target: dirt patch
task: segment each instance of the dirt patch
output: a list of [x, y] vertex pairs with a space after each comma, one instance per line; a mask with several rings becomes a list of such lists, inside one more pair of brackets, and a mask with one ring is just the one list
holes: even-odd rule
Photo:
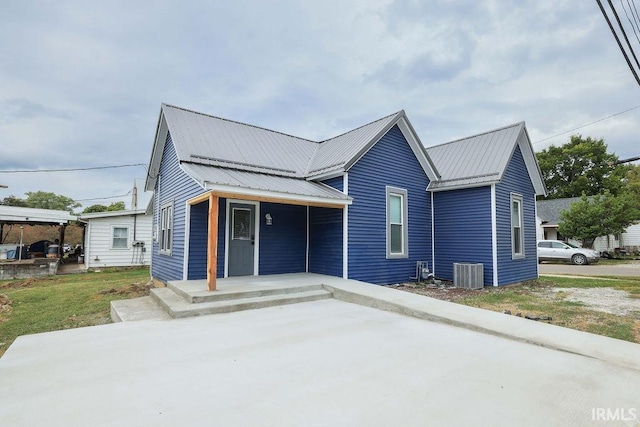
[[459, 299], [471, 296], [478, 295], [479, 292], [483, 292], [483, 289], [475, 290], [453, 287], [452, 283], [443, 281], [442, 284], [438, 285], [426, 283], [418, 283], [420, 284], [410, 283], [398, 284], [389, 286], [389, 287], [412, 293], [418, 294], [446, 301], [453, 302]]
[[118, 295], [130, 297], [137, 297], [148, 296], [150, 293], [150, 289], [154, 287], [152, 283], [148, 282], [146, 283], [136, 283], [123, 287], [117, 289], [113, 288], [106, 290], [99, 291], [100, 294], [105, 295]]
[[6, 314], [10, 314], [12, 310], [12, 300], [5, 294], [0, 294], [0, 322], [2, 322], [4, 317], [3, 315]]
[[622, 316], [632, 315], [640, 313], [640, 299], [631, 298], [629, 293], [625, 291], [608, 288], [547, 288], [542, 294], [543, 296], [554, 299], [561, 298], [566, 301], [581, 303], [594, 310]]
[[28, 278], [22, 280], [9, 282], [1, 284], [0, 285], [0, 289], [13, 289], [26, 288], [34, 286], [37, 282], [37, 280], [33, 278]]

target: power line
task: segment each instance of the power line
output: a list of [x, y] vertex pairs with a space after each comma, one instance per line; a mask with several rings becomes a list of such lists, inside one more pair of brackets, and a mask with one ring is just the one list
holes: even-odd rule
[[536, 144], [556, 137], [578, 130], [591, 125], [614, 117], [628, 112], [636, 109], [640, 108], [640, 105], [638, 105], [628, 109], [594, 121], [577, 127], [557, 134], [537, 141], [531, 144]]
[[[628, 66], [637, 82], [640, 86], [640, 79], [629, 58], [610, 20], [608, 15], [605, 10], [600, 0], [596, 0], [605, 19], [624, 57], [626, 61]], [[611, 4], [610, 0], [609, 1], [610, 5]], [[611, 5], [612, 9], [614, 7]], [[614, 13], [615, 15], [615, 8]]]
[[74, 200], [74, 202], [93, 201], [98, 200], [105, 200], [118, 198], [125, 197], [131, 194], [132, 191], [131, 190], [127, 193], [122, 195], [103, 197], [99, 197], [87, 199], [84, 199]]
[[0, 173], [6, 174], [11, 173], [45, 173], [58, 172], [81, 171], [97, 170], [106, 169], [123, 168], [127, 167], [142, 166], [146, 168], [146, 164], [140, 163], [134, 164], [113, 165], [105, 166], [90, 167], [74, 168], [48, 169], [17, 170], [0, 170]]

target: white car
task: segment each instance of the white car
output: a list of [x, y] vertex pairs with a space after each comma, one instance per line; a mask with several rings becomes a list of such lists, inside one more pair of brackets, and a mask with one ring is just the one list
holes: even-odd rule
[[578, 265], [585, 265], [591, 263], [598, 262], [600, 258], [599, 253], [590, 249], [580, 248], [570, 244], [555, 240], [542, 240], [538, 242], [537, 252], [538, 254], [538, 261], [563, 261]]

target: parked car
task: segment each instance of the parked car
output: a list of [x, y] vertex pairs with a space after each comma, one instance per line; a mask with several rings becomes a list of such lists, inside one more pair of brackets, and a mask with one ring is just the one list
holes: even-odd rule
[[538, 254], [538, 261], [563, 261], [578, 265], [585, 265], [591, 263], [599, 262], [600, 257], [599, 253], [593, 250], [578, 247], [570, 244], [555, 240], [542, 240], [538, 242], [537, 252]]

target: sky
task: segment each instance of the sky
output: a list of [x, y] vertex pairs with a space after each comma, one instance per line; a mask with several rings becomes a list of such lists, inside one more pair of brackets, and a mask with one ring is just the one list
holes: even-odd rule
[[[131, 208], [131, 190], [136, 183], [142, 208], [152, 195], [143, 191], [147, 167], [141, 165], [110, 169], [46, 173], [6, 173], [19, 170], [81, 168], [149, 163], [161, 102], [306, 138], [320, 141], [403, 109], [425, 146], [432, 146], [525, 120], [535, 151], [566, 143], [573, 129], [640, 105], [640, 91], [595, 1], [531, 0], [389, 0], [255, 1], [245, 0], [65, 1], [1, 0], [0, 5], [0, 186], [0, 199], [10, 195], [24, 198], [29, 191], [45, 191], [66, 195], [86, 206], [123, 201]], [[610, 150], [623, 159], [639, 155], [640, 107], [573, 132], [604, 139]]]

